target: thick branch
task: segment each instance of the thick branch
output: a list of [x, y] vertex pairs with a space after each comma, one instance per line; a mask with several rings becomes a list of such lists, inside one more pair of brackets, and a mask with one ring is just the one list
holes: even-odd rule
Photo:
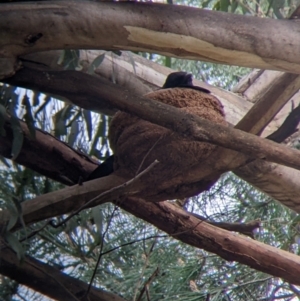
[[[300, 212], [300, 172], [294, 169], [260, 160], [258, 160], [238, 170], [238, 175], [259, 189], [263, 192], [268, 194], [296, 212]], [[120, 57], [107, 52], [104, 61], [98, 69], [103, 76], [109, 79], [113, 76], [117, 82], [125, 84], [124, 89], [132, 89], [131, 83], [128, 83], [128, 77], [131, 82], [134, 77], [144, 81], [152, 87], [157, 88], [163, 84], [166, 75], [173, 71], [171, 69], [157, 64], [132, 53], [128, 54], [125, 51]], [[286, 77], [280, 76], [284, 83], [276, 80], [280, 72], [270, 71], [258, 72], [246, 80], [243, 90], [239, 88], [238, 92], [244, 93], [247, 98], [258, 101], [261, 97], [260, 89], [263, 83], [265, 94], [270, 95], [272, 89], [278, 89], [273, 84], [274, 81], [278, 85], [286, 85]], [[195, 84], [211, 90], [222, 102], [225, 108], [226, 118], [230, 123], [235, 124], [245, 113], [249, 108], [249, 103], [238, 96], [232, 93], [217, 88], [196, 80], [193, 80]], [[56, 69], [62, 70], [61, 66], [57, 65], [60, 51], [52, 51], [50, 52], [37, 53], [25, 56], [31, 61], [36, 61]], [[272, 122], [272, 124], [264, 133], [265, 136], [278, 128], [290, 110], [292, 106], [290, 102], [284, 107]], [[92, 51], [81, 51], [81, 64], [87, 64], [86, 59], [90, 63], [99, 55], [99, 51]], [[122, 70], [126, 70], [131, 72], [130, 76], [127, 75], [125, 80], [117, 78], [123, 73]], [[283, 95], [287, 96], [285, 92], [280, 93], [269, 99], [271, 107], [276, 97]], [[295, 104], [299, 104], [299, 93], [292, 98]], [[249, 124], [251, 129], [254, 125], [248, 117]], [[264, 124], [264, 118], [256, 119]], [[134, 61], [135, 69], [133, 69], [132, 58]], [[137, 95], [142, 95], [139, 91]], [[253, 84], [250, 87], [249, 82]]]
[[300, 213], [300, 191], [299, 182], [300, 174], [299, 170], [296, 170], [288, 167], [275, 164], [267, 162], [260, 160], [256, 160], [245, 166], [234, 171], [234, 173], [261, 191], [269, 195], [278, 201], [296, 212]]
[[[109, 176], [84, 183], [80, 185], [76, 185], [41, 195], [27, 202], [23, 207], [23, 216], [24, 222], [28, 225], [49, 218], [75, 211], [86, 204], [90, 200], [98, 196], [102, 193], [111, 190], [111, 192], [105, 195], [106, 196], [99, 201], [94, 202], [88, 207], [93, 207], [106, 202], [119, 198], [120, 196], [119, 192], [112, 189], [115, 187], [124, 184], [125, 180], [114, 175]], [[9, 220], [9, 213], [5, 210], [0, 211], [0, 231]], [[135, 191], [139, 191], [140, 182], [139, 181], [125, 192]], [[14, 230], [20, 227], [21, 223], [19, 222], [15, 225]]]
[[2, 76], [8, 76], [15, 71], [15, 56], [27, 53], [56, 49], [114, 49], [155, 52], [165, 55], [191, 59], [212, 61], [217, 63], [286, 71], [299, 73], [300, 59], [298, 54], [300, 35], [298, 28], [298, 22], [294, 20], [278, 20], [231, 14], [189, 7], [164, 5], [153, 3], [135, 3], [79, 2], [57, 1], [45, 1], [38, 3], [16, 3], [2, 4], [0, 8], [0, 20], [1, 36], [0, 47], [2, 55]]
[[[92, 161], [89, 157], [79, 151], [75, 151], [66, 144], [60, 141], [53, 136], [44, 131], [37, 129], [35, 133], [37, 139], [33, 139], [29, 131], [27, 126], [24, 122], [20, 121], [20, 124], [24, 135], [23, 150], [16, 159], [15, 162], [25, 166], [40, 173], [41, 174], [52, 179], [59, 180], [61, 183], [69, 185], [78, 183], [80, 178], [84, 179], [97, 167], [96, 162]], [[6, 132], [5, 136], [0, 135], [0, 155], [11, 159], [11, 150], [13, 138], [13, 133], [9, 122], [6, 122], [4, 128]], [[35, 142], [39, 140], [39, 144]], [[68, 172], [72, 169], [72, 173]], [[30, 159], [35, 158], [35, 161]]]
[[[49, 265], [35, 259], [27, 255], [21, 264], [19, 260], [14, 252], [8, 248], [3, 249], [1, 249], [0, 256], [1, 263], [0, 266], [0, 273], [8, 277], [37, 291], [54, 299], [68, 301], [81, 300], [85, 293], [88, 287], [88, 284], [67, 275], [61, 272], [57, 269]], [[89, 294], [89, 300], [94, 301], [124, 301], [126, 300], [114, 294], [109, 293], [97, 288], [92, 287]]]
[[296, 92], [298, 92], [300, 87], [300, 76], [295, 74], [265, 71], [265, 72], [261, 74], [259, 79], [263, 77], [268, 77], [272, 76], [273, 81], [262, 87], [262, 83], [260, 83], [260, 92], [257, 98], [251, 100], [256, 103], [243, 118], [235, 127], [235, 128], [255, 134], [260, 134], [267, 125]]
[[[27, 68], [24, 68], [6, 82], [24, 87], [31, 86], [30, 82], [34, 82], [37, 90], [61, 95], [70, 99], [75, 104], [86, 109], [98, 111], [96, 108], [105, 106], [118, 109], [135, 115], [156, 124], [163, 126], [190, 138], [199, 141], [205, 141], [243, 153], [254, 158], [270, 161], [295, 168], [300, 169], [300, 161], [299, 152], [273, 142], [265, 140], [244, 132], [220, 125], [193, 115], [182, 112], [176, 108], [152, 100], [139, 97], [131, 94], [106, 80], [95, 78], [89, 75], [74, 71], [64, 71], [60, 72], [54, 71], [39, 71]], [[234, 164], [232, 161], [231, 169], [239, 167], [241, 163]], [[64, 81], [64, 85], [60, 84]]]
[[299, 256], [264, 244], [260, 242], [241, 236], [213, 226], [197, 219], [176, 206], [167, 202], [155, 203], [146, 202], [140, 199], [133, 198], [129, 198], [120, 204], [121, 207], [131, 213], [153, 224], [160, 229], [166, 232], [175, 238], [190, 245], [215, 253], [227, 260], [240, 262], [256, 269], [284, 279], [289, 282], [296, 284], [300, 284], [299, 276], [297, 276], [300, 271], [300, 267]]

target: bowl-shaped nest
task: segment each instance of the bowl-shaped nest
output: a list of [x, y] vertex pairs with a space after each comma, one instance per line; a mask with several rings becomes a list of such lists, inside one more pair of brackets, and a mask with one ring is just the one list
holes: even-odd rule
[[[185, 138], [170, 130], [123, 112], [117, 112], [111, 122], [109, 135], [110, 143], [115, 155], [115, 163], [114, 168], [115, 172], [127, 178], [131, 178], [151, 164], [154, 160], [158, 160], [159, 164], [148, 174], [148, 181], [152, 191], [160, 183], [178, 175], [183, 174], [192, 167], [199, 164], [209, 156], [217, 147], [209, 143], [195, 141]], [[210, 94], [187, 88], [174, 88], [170, 89], [164, 89], [149, 93], [144, 96], [178, 108], [186, 112], [194, 114], [217, 123], [226, 124], [224, 117], [223, 107], [219, 100]], [[174, 183], [174, 190], [176, 190], [176, 183]], [[194, 193], [187, 193], [186, 197]], [[188, 178], [185, 184], [189, 184]], [[176, 197], [176, 193], [171, 195]]]

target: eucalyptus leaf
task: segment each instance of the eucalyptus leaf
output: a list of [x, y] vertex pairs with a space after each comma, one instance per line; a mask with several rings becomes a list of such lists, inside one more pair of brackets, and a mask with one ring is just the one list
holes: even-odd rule
[[0, 105], [1, 103], [4, 107], [8, 106], [9, 102], [11, 99], [13, 93], [15, 94], [16, 87], [8, 85], [4, 85], [1, 87], [0, 94]]
[[0, 105], [0, 135], [4, 137], [5, 135], [6, 137], [6, 132], [4, 128], [5, 121], [7, 118], [7, 113], [5, 108], [1, 103]]
[[0, 156], [0, 160], [7, 168], [11, 168], [11, 165], [9, 164], [7, 159], [2, 156]]
[[132, 53], [129, 51], [127, 51], [128, 56], [133, 67], [134, 73], [136, 75], [135, 61], [134, 60]]
[[74, 218], [72, 218], [66, 222], [66, 226], [64, 230], [65, 232], [69, 233], [73, 232], [75, 235], [76, 233], [75, 229], [78, 227], [78, 224]]
[[64, 69], [69, 70], [73, 70], [77, 68], [79, 61], [79, 50], [67, 50], [69, 49], [65, 50], [64, 51], [63, 63]]
[[228, 0], [220, 0], [220, 10], [225, 12], [229, 12], [228, 11], [230, 5], [230, 1]]
[[17, 213], [20, 217], [22, 214], [22, 207], [20, 201], [17, 197], [13, 196], [11, 197], [13, 198], [11, 198], [14, 205], [17, 211]]
[[19, 215], [15, 206], [14, 207], [11, 203], [7, 203], [6, 206], [6, 208], [9, 212], [9, 220], [7, 226], [7, 230], [10, 231], [16, 224], [18, 220], [19, 216]]
[[232, 0], [231, 3], [231, 13], [234, 13], [235, 12], [237, 8], [239, 3], [238, 0]]
[[66, 50], [62, 50], [58, 59], [57, 62], [58, 65], [62, 65], [65, 57], [65, 54]]
[[54, 128], [55, 136], [57, 137], [62, 136], [67, 134], [67, 120], [70, 116], [72, 113], [73, 106], [69, 105], [67, 105], [62, 109], [57, 112], [52, 118], [54, 123]]
[[24, 95], [22, 102], [25, 107], [26, 112], [24, 116], [25, 121], [29, 130], [31, 138], [36, 139], [36, 135], [35, 122], [32, 113], [31, 109], [31, 105], [28, 97], [26, 96], [28, 95]]
[[91, 111], [83, 109], [82, 111], [84, 120], [85, 120], [89, 141], [91, 141], [92, 137], [92, 118]]
[[68, 137], [68, 144], [72, 147], [73, 147], [79, 132], [78, 122], [75, 119], [72, 123], [71, 127], [71, 131]]
[[105, 57], [105, 53], [104, 53], [100, 55], [95, 58], [90, 65], [87, 71], [88, 74], [94, 74], [95, 69], [97, 69], [103, 61]]
[[5, 233], [5, 238], [10, 247], [15, 251], [20, 262], [21, 261], [24, 259], [25, 255], [25, 251], [22, 246], [22, 245], [19, 241], [12, 233], [8, 232]]
[[56, 137], [58, 137], [62, 136], [67, 135], [67, 133], [66, 120], [62, 119], [58, 119], [55, 123], [55, 128], [54, 132]]
[[35, 115], [34, 113], [35, 119], [39, 113], [44, 110], [47, 105], [48, 105], [52, 98], [52, 97], [48, 95], [47, 94], [43, 103], [38, 109], [35, 113]]
[[[101, 114], [101, 120], [99, 121], [96, 133], [94, 136], [94, 139], [92, 143], [91, 148], [90, 155], [93, 155], [100, 159], [102, 158], [101, 153], [97, 148], [97, 146], [99, 143], [100, 137], [101, 139], [102, 137], [101, 142], [103, 142], [103, 141], [107, 134], [106, 133], [106, 128], [107, 120], [105, 115]], [[103, 144], [103, 143], [100, 144], [104, 145]]]
[[300, 245], [300, 236], [298, 235], [297, 234], [294, 238], [295, 243], [299, 245]]
[[17, 116], [16, 111], [18, 104], [19, 95], [14, 92], [11, 95], [11, 100], [9, 108], [10, 112], [11, 115], [16, 116]]
[[11, 156], [12, 154], [12, 160], [15, 160], [18, 156], [22, 148], [23, 144], [24, 137], [22, 129], [20, 123], [19, 119], [14, 116], [11, 116], [11, 127], [13, 131], [13, 138]]
[[33, 106], [35, 106], [39, 105], [40, 101], [39, 96], [40, 98], [41, 93], [37, 91], [33, 91]]
[[171, 68], [171, 57], [166, 56], [165, 59], [165, 66]]
[[92, 215], [96, 229], [97, 237], [99, 238], [98, 242], [102, 240], [101, 239], [103, 231], [103, 216], [101, 208], [101, 206], [100, 205], [93, 208], [92, 209]]
[[[10, 197], [14, 205], [14, 209], [16, 209], [11, 211], [15, 211], [17, 214], [18, 219], [16, 220], [20, 220], [20, 221], [25, 232], [26, 238], [27, 236], [27, 232], [25, 224], [23, 217], [23, 212], [20, 200], [16, 197], [14, 195]], [[8, 230], [12, 229], [8, 227]], [[15, 225], [14, 223], [13, 226]]]

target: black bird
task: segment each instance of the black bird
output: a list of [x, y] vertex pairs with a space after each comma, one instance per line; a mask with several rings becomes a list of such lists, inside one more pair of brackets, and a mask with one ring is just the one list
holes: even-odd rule
[[194, 86], [193, 83], [193, 79], [192, 74], [190, 74], [186, 72], [174, 72], [170, 74], [169, 74], [162, 88], [165, 89], [170, 88], [174, 88], [178, 87], [183, 88], [189, 88], [193, 89], [206, 93], [210, 93], [210, 91], [204, 88], [198, 86]]
[[[194, 86], [193, 83], [192, 78], [192, 74], [190, 74], [186, 72], [180, 72], [182, 71], [178, 72], [174, 72], [168, 75], [162, 89], [173, 88], [189, 88], [197, 90], [206, 93], [210, 93], [210, 91], [204, 88], [198, 86]], [[87, 181], [103, 177], [110, 175], [114, 171], [113, 167], [114, 163], [114, 155], [111, 155], [90, 174], [86, 180]]]
[[114, 171], [113, 167], [114, 161], [114, 155], [111, 155], [102, 163], [90, 174], [86, 180], [87, 181], [88, 181], [103, 177], [110, 175]]

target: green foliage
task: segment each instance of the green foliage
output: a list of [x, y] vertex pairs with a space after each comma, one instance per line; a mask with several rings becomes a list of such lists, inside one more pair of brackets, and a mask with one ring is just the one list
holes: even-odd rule
[[79, 57], [79, 50], [63, 50], [60, 57], [58, 61], [58, 65], [62, 65], [66, 70], [81, 70], [81, 65], [80, 67], [78, 63]]
[[[219, 65], [213, 63], [196, 61], [180, 59], [173, 60], [172, 61], [171, 68], [175, 70], [188, 71], [192, 73], [194, 77], [209, 84], [228, 90], [235, 86], [243, 76], [249, 73], [252, 69], [242, 67], [232, 66], [223, 65], [221, 69]], [[154, 56], [154, 61], [160, 64], [164, 64], [167, 58], [160, 56]]]
[[[159, 272], [149, 285], [151, 300], [207, 300], [208, 296], [213, 300], [257, 300], [268, 296], [291, 292], [288, 284], [258, 272], [254, 272], [248, 267], [232, 262], [227, 262], [217, 256], [181, 243], [159, 231], [152, 226], [109, 204], [106, 204], [92, 209], [86, 210], [74, 217], [63, 227], [56, 229], [48, 226], [34, 236], [24, 240], [33, 231], [41, 228], [44, 223], [34, 224], [27, 229], [27, 234], [23, 228], [16, 235], [22, 241], [22, 249], [35, 258], [45, 260], [50, 264], [78, 279], [89, 282], [97, 261], [102, 244], [102, 254], [100, 264], [97, 270], [94, 284], [120, 295], [132, 301], [134, 296], [138, 297], [145, 284], [158, 267]], [[261, 194], [235, 176], [227, 174], [212, 189], [199, 197], [191, 198], [187, 206], [189, 210], [206, 217], [209, 221], [240, 222], [247, 222], [258, 218], [262, 220], [262, 227], [256, 231], [256, 238], [264, 242], [299, 254], [299, 249], [294, 240], [299, 220], [295, 214]], [[17, 192], [20, 200], [43, 193], [49, 180], [35, 176], [35, 186], [30, 182], [20, 191], [18, 181], [22, 179], [23, 171], [10, 172], [12, 184], [9, 188], [0, 181], [0, 191], [4, 202], [10, 200], [7, 196]], [[53, 182], [50, 190], [59, 188]], [[0, 177], [7, 177], [7, 172], [1, 172]], [[58, 217], [56, 221], [61, 221], [63, 217]], [[18, 291], [22, 295], [22, 289]]]
[[100, 65], [103, 61], [105, 57], [105, 53], [102, 54], [96, 57], [92, 63], [90, 65], [87, 72], [90, 74], [94, 74], [94, 70], [100, 66]]
[[1, 277], [0, 284], [0, 300], [6, 301], [10, 301], [17, 300], [12, 297], [13, 296], [17, 293], [19, 285], [19, 284], [14, 281], [10, 280], [9, 279], [5, 277]]
[[202, 8], [206, 8], [215, 10], [220, 11], [232, 13], [252, 15], [262, 17], [278, 18], [279, 19], [288, 18], [291, 14], [297, 7], [299, 4], [299, 0], [177, 0], [176, 4], [187, 5]]
[[[89, 282], [95, 268], [97, 268], [94, 285], [120, 295], [129, 300], [137, 300], [146, 285], [152, 301], [167, 300], [215, 300], [286, 300], [297, 295], [290, 284], [233, 262], [228, 262], [217, 256], [184, 244], [160, 232], [156, 228], [109, 204], [83, 211], [58, 229], [48, 226], [39, 231], [37, 235], [29, 236], [45, 224], [41, 222], [21, 229], [14, 235], [8, 232], [7, 241], [22, 259], [24, 252], [55, 267], [78, 279]], [[109, 118], [103, 115], [97, 115], [71, 105], [66, 105], [49, 95], [44, 95], [39, 92], [19, 91], [14, 87], [2, 85], [0, 92], [0, 133], [5, 136], [4, 121], [7, 111], [13, 114], [14, 145], [12, 151], [15, 158], [22, 147], [22, 134], [20, 136], [19, 119], [25, 120], [34, 136], [33, 125], [48, 132], [53, 133], [68, 144], [102, 160], [110, 153], [107, 137]], [[211, 190], [197, 197], [189, 199], [187, 206], [188, 210], [205, 217], [208, 221], [221, 222], [248, 222], [257, 219], [261, 219], [261, 227], [255, 232], [255, 239], [299, 255], [300, 220], [297, 215], [231, 174], [222, 177]], [[8, 160], [1, 158], [0, 175], [0, 207], [15, 210], [9, 226], [10, 229], [21, 215], [20, 204], [26, 200], [45, 193], [60, 189], [62, 186]], [[176, 3], [235, 13], [277, 18], [288, 17], [297, 4], [297, 0], [256, 0], [187, 0]], [[182, 60], [149, 54], [142, 54], [153, 60], [177, 70], [184, 70], [192, 73], [197, 78], [210, 84], [230, 90], [249, 69], [230, 66], [222, 66], [206, 62]], [[0, 300], [40, 300], [42, 296], [35, 296], [25, 288], [3, 277], [0, 282]], [[78, 50], [65, 50], [58, 61], [65, 69], [78, 70], [82, 68], [78, 65], [79, 54]], [[88, 71], [92, 74], [96, 67], [100, 67], [105, 55], [100, 55], [91, 64]], [[63, 221], [65, 215], [54, 218], [58, 222]], [[100, 265], [95, 266], [101, 252]], [[135, 63], [131, 58], [131, 62], [135, 71]], [[152, 275], [152, 280], [148, 285], [147, 281]], [[141, 300], [147, 300], [144, 294]]]

